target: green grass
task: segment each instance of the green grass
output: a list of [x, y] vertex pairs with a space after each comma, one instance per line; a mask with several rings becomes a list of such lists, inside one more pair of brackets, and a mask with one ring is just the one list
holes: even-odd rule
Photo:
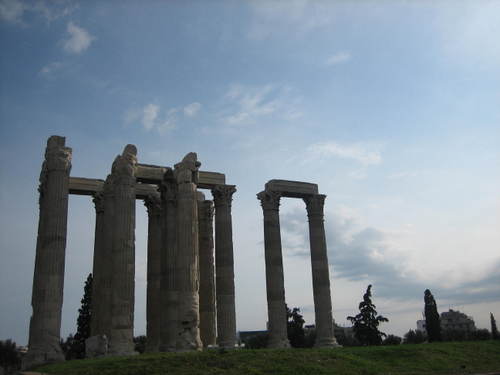
[[440, 343], [409, 345], [369, 347], [356, 347], [329, 349], [247, 350], [239, 350], [220, 352], [216, 350], [203, 352], [147, 354], [130, 357], [114, 357], [91, 360], [78, 360], [39, 367], [37, 371], [57, 375], [184, 375], [247, 374], [320, 375], [324, 374], [347, 375], [390, 375], [469, 374], [500, 371], [500, 341], [491, 341]]

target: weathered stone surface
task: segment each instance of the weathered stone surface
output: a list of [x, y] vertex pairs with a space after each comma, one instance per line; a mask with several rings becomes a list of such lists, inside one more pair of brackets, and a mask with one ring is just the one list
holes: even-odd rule
[[147, 340], [146, 351], [151, 352], [159, 351], [160, 344], [161, 294], [160, 286], [161, 280], [161, 243], [162, 239], [161, 214], [161, 203], [160, 194], [158, 191], [157, 194], [149, 196], [145, 201], [148, 213], [148, 229], [147, 262], [147, 307], [146, 305], [147, 317]]
[[236, 190], [235, 185], [219, 185], [212, 189], [215, 209], [215, 253], [216, 275], [217, 332], [217, 342], [220, 347], [231, 349], [235, 347], [236, 343], [236, 325], [235, 302], [234, 271], [233, 241], [232, 236], [232, 218], [231, 214], [232, 196]]
[[268, 347], [273, 348], [284, 348], [289, 347], [289, 343], [287, 335], [287, 324], [283, 267], [279, 214], [279, 208], [281, 193], [273, 191], [263, 191], [256, 195], [261, 202], [264, 218], [264, 239], [265, 253], [266, 275], [266, 288], [267, 292], [269, 335]]
[[178, 316], [177, 339], [177, 350], [183, 351], [188, 350], [200, 350], [202, 345], [199, 330], [199, 280], [198, 257], [199, 256], [197, 206], [197, 193], [198, 169], [200, 164], [197, 160], [196, 153], [188, 153], [181, 162], [175, 165], [174, 173], [177, 184], [177, 228], [176, 287], [178, 294]]
[[105, 356], [108, 354], [108, 341], [106, 335], [96, 335], [92, 336], [85, 340], [85, 358], [93, 358]]
[[323, 209], [326, 196], [317, 194], [303, 199], [306, 205], [309, 221], [309, 231], [313, 284], [313, 288], [315, 311], [316, 337], [315, 346], [320, 347], [331, 347], [338, 346], [334, 335], [333, 326], [332, 308], [327, 250], [326, 240], [324, 226], [324, 216]]
[[177, 344], [178, 314], [178, 294], [175, 275], [176, 271], [176, 256], [177, 252], [176, 235], [176, 222], [177, 218], [176, 211], [177, 185], [173, 177], [172, 171], [168, 170], [160, 187], [161, 191], [162, 217], [161, 223], [162, 227], [161, 273], [160, 287], [161, 291], [161, 309], [162, 311], [160, 323], [160, 351], [175, 351]]
[[212, 346], [216, 345], [216, 316], [215, 305], [214, 252], [213, 221], [214, 209], [212, 201], [204, 200], [203, 193], [198, 199], [199, 244], [200, 292], [199, 290], [200, 302], [200, 335], [204, 347]]
[[109, 341], [109, 354], [114, 355], [128, 355], [135, 354], [133, 338], [134, 304], [135, 259], [135, 201], [136, 197], [135, 188], [136, 183], [135, 174], [137, 159], [137, 151], [134, 145], [127, 145], [122, 154], [116, 157], [112, 167], [114, 194], [113, 246], [112, 250], [113, 264], [112, 270], [111, 327]]
[[279, 192], [282, 197], [296, 197], [301, 198], [309, 195], [313, 195], [318, 194], [318, 188], [317, 184], [296, 181], [282, 180], [270, 180], [265, 186], [265, 191], [272, 191]]
[[225, 175], [221, 173], [204, 171], [200, 171], [199, 174], [199, 180], [197, 185], [200, 188], [210, 189], [218, 185], [225, 185]]
[[23, 359], [23, 370], [48, 362], [63, 361], [64, 357], [59, 343], [60, 339], [61, 315], [63, 296], [67, 223], [69, 174], [71, 167], [71, 149], [65, 146], [65, 137], [53, 136], [48, 139], [42, 171], [40, 176], [39, 199], [40, 210], [32, 298], [33, 313], [30, 322], [28, 352]]

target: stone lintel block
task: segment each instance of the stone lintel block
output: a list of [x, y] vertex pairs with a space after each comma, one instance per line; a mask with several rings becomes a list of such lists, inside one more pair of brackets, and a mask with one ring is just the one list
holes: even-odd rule
[[104, 181], [99, 179], [84, 178], [78, 177], [70, 177], [69, 184], [69, 194], [82, 195], [92, 195], [97, 192], [102, 192], [104, 184]]
[[153, 184], [158, 183], [162, 181], [165, 173], [172, 168], [161, 166], [152, 165], [146, 164], [138, 164], [135, 176], [138, 182]]
[[268, 190], [279, 192], [285, 197], [301, 198], [307, 196], [319, 194], [318, 191], [318, 185], [316, 184], [298, 181], [282, 180], [273, 179], [269, 181], [265, 184], [265, 189]]
[[199, 171], [198, 183], [198, 187], [207, 189], [211, 189], [211, 188], [216, 186], [217, 185], [225, 185], [226, 182], [225, 175], [221, 173], [204, 171]]

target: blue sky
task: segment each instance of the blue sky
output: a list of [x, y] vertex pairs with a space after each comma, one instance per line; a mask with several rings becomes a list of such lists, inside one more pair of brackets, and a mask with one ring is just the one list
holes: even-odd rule
[[[188, 152], [197, 151], [203, 169], [225, 173], [228, 183], [237, 184], [233, 207], [238, 330], [263, 329], [266, 321], [265, 283], [261, 208], [255, 196], [269, 179], [276, 178], [314, 182], [327, 197], [325, 209], [335, 320], [346, 325], [345, 317], [354, 313], [368, 283], [373, 283], [374, 298], [380, 312], [389, 318], [385, 331], [402, 335], [422, 316], [424, 288], [432, 289], [442, 312], [451, 306], [473, 316], [480, 327], [488, 327], [489, 311], [500, 316], [500, 283], [496, 272], [500, 264], [500, 110], [500, 3], [493, 1], [270, 1], [104, 2], [0, 0], [0, 159], [0, 296], [0, 339], [12, 337], [20, 344], [26, 343], [38, 213], [36, 188], [46, 140], [51, 134], [64, 135], [73, 151], [72, 176], [105, 178], [115, 157], [128, 142], [137, 145], [139, 162], [172, 166]], [[308, 324], [314, 321], [305, 209], [301, 201], [284, 199], [281, 212], [287, 302], [302, 308]], [[62, 335], [73, 331], [86, 273], [91, 272], [94, 216], [90, 198], [71, 196]], [[137, 202], [137, 283], [136, 334], [145, 333], [145, 263], [147, 223], [144, 206]]]

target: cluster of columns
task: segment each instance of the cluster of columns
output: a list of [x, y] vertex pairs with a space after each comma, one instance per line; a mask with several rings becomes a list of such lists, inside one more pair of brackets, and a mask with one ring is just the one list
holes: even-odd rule
[[[144, 199], [148, 212], [147, 321], [147, 351], [200, 350], [203, 346], [216, 345], [232, 349], [236, 344], [231, 203], [235, 186], [220, 184], [212, 186], [213, 202], [208, 200], [197, 190], [199, 162], [195, 153], [190, 153], [172, 169], [166, 167], [161, 180], [147, 186], [138, 181], [136, 174], [138, 168], [136, 147], [128, 144], [122, 154], [116, 157], [110, 174], [100, 189], [90, 189], [96, 211], [95, 242], [93, 268], [93, 313], [91, 323], [91, 334], [96, 337], [106, 337], [109, 355], [125, 355], [134, 353], [133, 335], [135, 267], [135, 199]], [[54, 136], [49, 138], [40, 181], [40, 214], [36, 254], [32, 301], [33, 313], [30, 323], [29, 349], [23, 364], [25, 369], [44, 363], [65, 360], [59, 345], [62, 307], [68, 202], [71, 161], [71, 149], [67, 148], [63, 137]], [[146, 196], [140, 194], [146, 187], [148, 192]], [[213, 235], [215, 215], [215, 242]]]
[[[309, 231], [315, 314], [316, 336], [315, 347], [332, 347], [338, 345], [334, 336], [328, 260], [324, 224], [324, 214], [323, 209], [326, 196], [317, 193], [317, 185], [289, 181], [273, 180], [266, 184], [266, 189], [256, 196], [261, 202], [264, 218], [264, 236], [268, 314], [268, 326], [269, 336], [268, 347], [275, 348], [285, 348], [290, 346], [287, 334], [287, 322], [282, 250], [280, 228], [279, 212], [280, 198], [285, 197], [301, 198], [305, 201], [309, 222]], [[279, 187], [273, 190], [273, 186]]]

